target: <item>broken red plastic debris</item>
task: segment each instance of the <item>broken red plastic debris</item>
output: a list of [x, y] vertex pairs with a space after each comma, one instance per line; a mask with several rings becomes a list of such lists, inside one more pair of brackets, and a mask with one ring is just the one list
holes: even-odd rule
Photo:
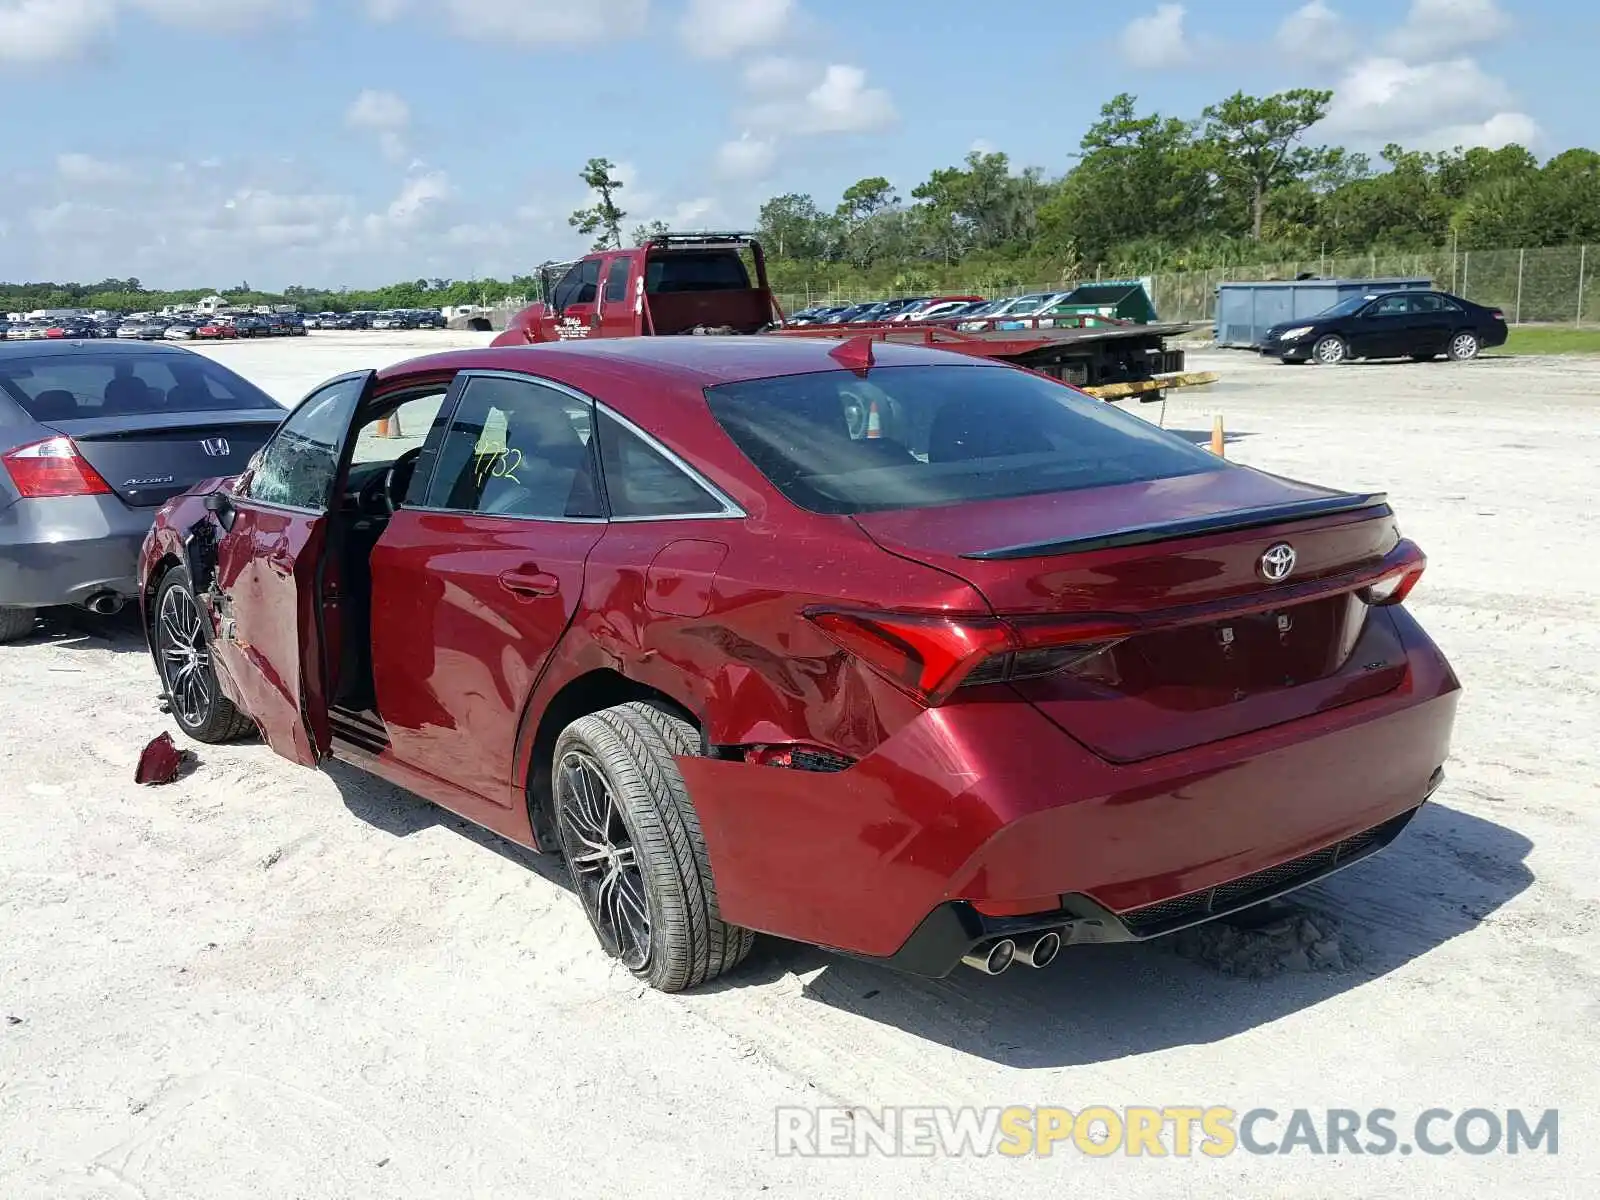
[[844, 341], [830, 352], [830, 356], [847, 368], [865, 373], [874, 363], [872, 347], [874, 339], [869, 335], [859, 335]]
[[136, 771], [135, 780], [137, 784], [156, 785], [170, 783], [176, 779], [185, 763], [192, 758], [191, 752], [176, 747], [169, 733], [164, 732], [147, 744], [140, 756]]

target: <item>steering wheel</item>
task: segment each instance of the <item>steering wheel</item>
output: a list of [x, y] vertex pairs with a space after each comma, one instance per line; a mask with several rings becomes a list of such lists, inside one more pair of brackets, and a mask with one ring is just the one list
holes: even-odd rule
[[416, 447], [401, 454], [383, 473], [381, 479], [380, 497], [384, 507], [390, 516], [395, 513], [410, 486], [422, 448]]

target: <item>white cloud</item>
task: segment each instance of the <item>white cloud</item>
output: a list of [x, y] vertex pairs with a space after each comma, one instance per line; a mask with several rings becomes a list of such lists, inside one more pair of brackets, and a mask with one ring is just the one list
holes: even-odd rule
[[1441, 128], [1472, 123], [1508, 111], [1513, 99], [1504, 81], [1485, 72], [1472, 58], [1460, 58], [1443, 62], [1412, 64], [1394, 57], [1367, 58], [1352, 65], [1334, 87], [1334, 98], [1319, 132], [1345, 137], [1403, 140]]
[[1419, 149], [1440, 150], [1479, 147], [1494, 149], [1513, 144], [1529, 147], [1537, 145], [1542, 139], [1542, 130], [1531, 116], [1518, 112], [1501, 112], [1481, 122], [1442, 127], [1421, 136], [1413, 142]]
[[816, 71], [797, 59], [778, 56], [769, 56], [756, 59], [748, 64], [743, 73], [744, 86], [752, 92], [764, 96], [775, 96], [802, 90], [814, 81]]
[[866, 73], [859, 67], [833, 63], [817, 71], [776, 59], [755, 72], [753, 87], [766, 94], [748, 111], [749, 125], [788, 135], [818, 135], [876, 131], [890, 127], [898, 117], [888, 91], [867, 85]]
[[986, 156], [998, 152], [999, 148], [997, 144], [988, 139], [980, 137], [974, 140], [969, 147], [970, 152]]
[[363, 6], [368, 17], [375, 22], [386, 23], [394, 21], [403, 15], [409, 7], [409, 0], [364, 0]]
[[1346, 61], [1356, 50], [1358, 43], [1342, 17], [1321, 0], [1311, 0], [1285, 18], [1277, 30], [1274, 41], [1277, 50], [1291, 59], [1316, 64], [1332, 64]]
[[718, 149], [716, 156], [716, 172], [724, 178], [738, 180], [756, 179], [765, 175], [774, 164], [776, 157], [776, 139], [756, 137], [746, 130], [739, 138], [724, 142]]
[[1498, 6], [1496, 0], [1412, 0], [1406, 22], [1387, 38], [1388, 49], [1405, 58], [1427, 62], [1443, 59], [1465, 48], [1490, 42], [1504, 35], [1511, 27], [1511, 19]]
[[649, 0], [441, 0], [452, 29], [458, 35], [469, 39], [537, 45], [569, 45], [598, 42], [642, 33], [648, 20]]
[[679, 25], [679, 33], [686, 47], [694, 54], [708, 58], [723, 58], [771, 44], [786, 32], [794, 11], [793, 0], [690, 0]]
[[108, 37], [115, 24], [115, 0], [0, 0], [0, 64], [40, 64], [79, 58], [89, 47]]
[[409, 106], [403, 98], [391, 91], [368, 89], [361, 92], [346, 111], [345, 122], [351, 128], [376, 134], [380, 151], [387, 160], [398, 163], [406, 161], [410, 153], [405, 133], [410, 124], [411, 115]]
[[392, 91], [368, 89], [362, 91], [347, 109], [345, 117], [347, 124], [353, 128], [376, 131], [398, 131], [406, 128], [410, 121], [410, 107], [404, 99]]
[[236, 33], [252, 31], [272, 25], [307, 18], [313, 9], [312, 0], [228, 0], [220, 3], [215, 0], [129, 0], [132, 6], [163, 22], [204, 31]]
[[410, 177], [403, 184], [399, 193], [388, 207], [384, 215], [390, 225], [401, 228], [413, 228], [421, 224], [430, 211], [455, 194], [447, 174], [442, 171], [434, 171]]
[[81, 153], [62, 153], [56, 159], [57, 171], [61, 179], [69, 183], [90, 185], [124, 181], [131, 175], [125, 167]]
[[1194, 61], [1194, 50], [1185, 27], [1186, 8], [1183, 4], [1165, 3], [1159, 5], [1152, 14], [1134, 19], [1125, 28], [1119, 38], [1119, 48], [1124, 59], [1133, 66], [1152, 69], [1179, 66]]

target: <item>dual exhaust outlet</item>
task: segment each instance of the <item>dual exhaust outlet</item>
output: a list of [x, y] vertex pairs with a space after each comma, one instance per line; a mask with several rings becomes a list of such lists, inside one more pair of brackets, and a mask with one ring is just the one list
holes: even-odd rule
[[1039, 970], [1051, 964], [1059, 955], [1063, 942], [1058, 931], [1048, 930], [1015, 938], [1003, 937], [977, 945], [961, 959], [964, 964], [988, 975], [999, 975], [1016, 962]]

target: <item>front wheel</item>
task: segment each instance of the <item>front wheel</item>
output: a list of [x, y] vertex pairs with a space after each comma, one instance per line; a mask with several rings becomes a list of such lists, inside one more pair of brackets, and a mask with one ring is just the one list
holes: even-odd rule
[[238, 739], [253, 728], [252, 722], [221, 693], [212, 659], [212, 648], [205, 629], [205, 621], [186, 570], [178, 566], [166, 574], [157, 593], [151, 641], [171, 712], [183, 732], [201, 743], [218, 744]]
[[1317, 341], [1313, 348], [1313, 360], [1322, 365], [1338, 365], [1346, 361], [1349, 353], [1347, 345], [1344, 340], [1336, 335], [1327, 335]]
[[1458, 333], [1452, 338], [1448, 351], [1448, 357], [1453, 361], [1468, 361], [1477, 358], [1482, 348], [1478, 336], [1471, 332], [1464, 331]]
[[606, 952], [651, 987], [670, 992], [692, 988], [732, 969], [749, 954], [754, 934], [722, 921], [699, 821], [673, 758], [699, 753], [699, 736], [689, 723], [653, 705], [634, 701], [579, 718], [562, 732], [553, 751], [552, 782], [558, 843], [588, 920]]

